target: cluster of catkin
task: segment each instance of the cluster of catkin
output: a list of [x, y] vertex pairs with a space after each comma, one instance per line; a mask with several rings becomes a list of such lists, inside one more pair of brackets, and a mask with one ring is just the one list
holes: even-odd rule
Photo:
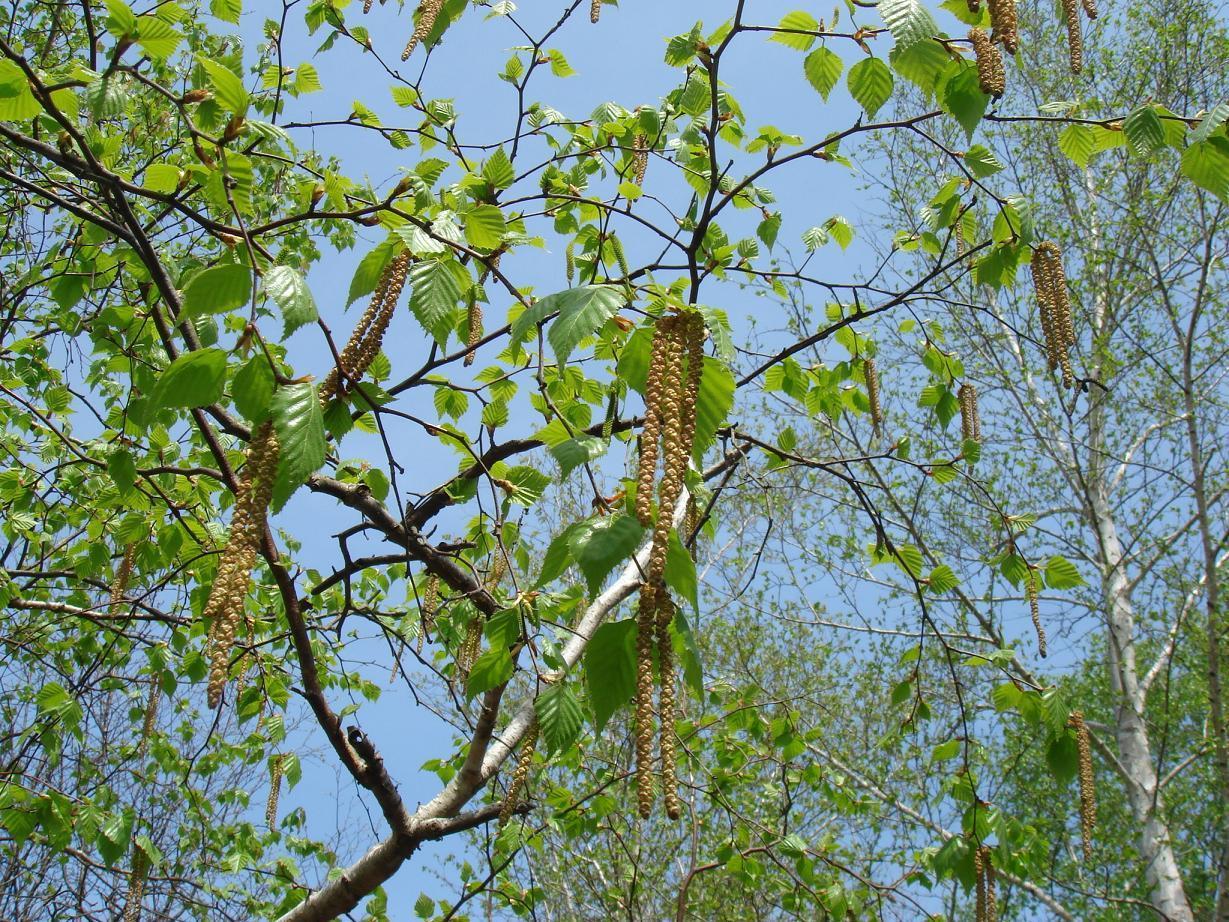
[[[409, 251], [403, 251], [390, 261], [381, 275], [368, 307], [357, 323], [349, 340], [339, 355], [339, 362], [326, 376], [319, 389], [319, 398], [323, 404], [339, 394], [344, 395], [350, 382], [357, 380], [363, 375], [379, 353], [382, 342], [406, 279], [410, 262]], [[344, 379], [339, 373], [338, 366], [344, 373]]]
[[416, 15], [417, 19], [414, 30], [401, 55], [401, 61], [407, 60], [419, 44], [426, 39], [433, 29], [443, 5], [443, 0], [421, 0]]
[[1089, 862], [1092, 858], [1092, 836], [1096, 823], [1096, 801], [1089, 732], [1084, 720], [1082, 711], [1072, 711], [1067, 725], [1076, 732], [1078, 758], [1079, 808], [1081, 823], [1081, 834], [1084, 859]]
[[500, 826], [506, 824], [511, 818], [522, 801], [533, 759], [539, 730], [536, 721], [525, 736], [501, 809], [499, 819]]
[[992, 862], [992, 852], [989, 846], [981, 845], [974, 851], [975, 887], [975, 922], [997, 922], [997, 906], [994, 868]]
[[[674, 729], [675, 691], [673, 652], [669, 631], [676, 609], [666, 587], [664, 575], [675, 506], [681, 496], [695, 435], [695, 408], [703, 367], [704, 322], [698, 313], [669, 314], [656, 320], [645, 392], [646, 414], [640, 449], [636, 503], [637, 519], [653, 532], [648, 564], [639, 599], [637, 649], [636, 748], [636, 772], [639, 815], [649, 817], [653, 801], [653, 660], [656, 649], [662, 687], [658, 701], [663, 794], [667, 815], [674, 820], [681, 812], [677, 789]], [[653, 507], [653, 487], [660, 455], [662, 471], [655, 517]]]
[[145, 852], [139, 847], [134, 837], [131, 848], [130, 869], [128, 887], [123, 914], [123, 922], [139, 922], [141, 914], [142, 902], [149, 869], [149, 860]]
[[1060, 250], [1053, 242], [1043, 242], [1034, 248], [1031, 263], [1032, 272], [1049, 366], [1051, 370], [1061, 368], [1064, 387], [1072, 387], [1076, 384], [1072, 369], [1069, 352], [1075, 340], [1070, 298]]
[[242, 616], [247, 592], [266, 524], [266, 512], [270, 501], [277, 468], [278, 446], [272, 423], [267, 421], [253, 432], [232, 515], [231, 527], [203, 613], [210, 626], [209, 645], [211, 660], [208, 685], [208, 705], [215, 709], [220, 703], [227, 676], [237, 626]]
[[1001, 97], [1005, 91], [1006, 72], [1002, 55], [996, 44], [984, 30], [974, 27], [967, 33], [974, 52], [979, 81], [979, 86], [982, 92], [997, 99]]
[[962, 441], [981, 442], [980, 419], [977, 401], [977, 394], [975, 386], [965, 381], [958, 390], [958, 402], [961, 414], [962, 434]]

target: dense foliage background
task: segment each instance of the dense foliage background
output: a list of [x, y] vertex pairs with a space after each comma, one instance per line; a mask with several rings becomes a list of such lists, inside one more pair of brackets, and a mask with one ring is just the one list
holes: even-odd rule
[[[13, 0], [0, 9], [0, 601], [0, 917], [7, 919], [936, 919], [1229, 919], [1229, 737], [1224, 716], [1225, 566], [1229, 560], [1226, 212], [1229, 195], [1229, 32], [1223, 6], [1202, 0], [1121, 4], [846, 0], [830, 11], [765, 0], [704, 4], [424, 0], [418, 7], [328, 0], [160, 2]], [[671, 326], [704, 331], [699, 353], [668, 345]]]

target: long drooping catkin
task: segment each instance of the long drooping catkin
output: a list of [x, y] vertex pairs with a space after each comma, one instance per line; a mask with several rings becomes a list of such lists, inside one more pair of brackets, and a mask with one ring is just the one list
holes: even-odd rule
[[681, 813], [676, 774], [677, 754], [675, 732], [675, 673], [672, 642], [668, 631], [675, 614], [675, 605], [663, 592], [657, 607], [656, 636], [661, 686], [659, 696], [660, 741], [663, 798], [667, 815], [671, 819], [678, 819]]
[[109, 608], [113, 608], [121, 602], [128, 585], [135, 562], [136, 548], [136, 543], [130, 543], [125, 546], [123, 555], [120, 562], [116, 568], [110, 588], [109, 595]]
[[958, 402], [961, 414], [962, 432], [962, 440], [980, 442], [981, 438], [980, 429], [980, 420], [977, 402], [977, 395], [975, 386], [965, 381], [958, 390]]
[[483, 616], [476, 612], [466, 627], [466, 632], [458, 652], [456, 661], [459, 672], [462, 677], [468, 678], [468, 675], [480, 653], [484, 626]]
[[876, 364], [874, 358], [866, 357], [863, 362], [863, 368], [873, 432], [877, 435], [881, 433], [884, 418], [882, 409], [879, 378]]
[[158, 678], [155, 676], [150, 678], [150, 686], [145, 708], [141, 735], [137, 753], [142, 756], [146, 752], [149, 740], [155, 727], [161, 690]]
[[275, 753], [270, 762], [270, 787], [267, 801], [265, 818], [267, 827], [272, 830], [277, 826], [278, 805], [284, 765], [284, 755]]
[[1082, 68], [1082, 37], [1079, 13], [1079, 0], [1063, 0], [1062, 6], [1067, 32], [1070, 66], [1072, 73], [1079, 74]]
[[[319, 389], [321, 403], [326, 403], [335, 396], [346, 392], [351, 382], [359, 380], [377, 356], [406, 280], [410, 261], [410, 252], [404, 250], [392, 259], [381, 275], [369, 305], [357, 323], [349, 340], [340, 353], [338, 363], [329, 371]], [[339, 371], [339, 367], [344, 373], [344, 381]]]
[[139, 922], [141, 916], [142, 902], [149, 869], [148, 855], [139, 847], [134, 838], [131, 849], [129, 881], [123, 913], [123, 922]]
[[648, 162], [648, 154], [647, 139], [644, 134], [637, 134], [633, 141], [632, 164], [632, 174], [634, 183], [638, 186], [643, 186]]
[[1040, 616], [1039, 599], [1039, 584], [1040, 578], [1036, 570], [1030, 570], [1026, 579], [1026, 595], [1030, 609], [1030, 614], [1037, 638], [1039, 654], [1044, 659], [1047, 655], [1047, 636]]
[[661, 405], [664, 382], [665, 348], [658, 340], [662, 335], [660, 327], [655, 331], [647, 375], [645, 395], [645, 420], [640, 442], [636, 502], [636, 516], [642, 526], [648, 527], [652, 521], [652, 489], [657, 468], [658, 444], [661, 433]]
[[1060, 251], [1056, 244], [1045, 241], [1034, 248], [1031, 265], [1048, 359], [1051, 368], [1061, 367], [1064, 386], [1072, 387], [1075, 383], [1069, 352], [1075, 341], [1070, 299]]
[[1082, 0], [1083, 10], [1090, 20], [1096, 20], [1098, 16], [1098, 9], [1095, 0]]
[[522, 796], [526, 786], [535, 751], [539, 728], [535, 722], [525, 736], [511, 780], [500, 811], [499, 822], [502, 826], [509, 821], [522, 801]]
[[637, 627], [637, 677], [635, 723], [635, 767], [639, 816], [646, 818], [651, 814], [653, 798], [652, 757], [653, 733], [653, 655], [656, 620], [656, 588], [647, 582], [641, 588], [638, 606]]
[[470, 301], [467, 312], [467, 351], [463, 364], [467, 367], [473, 364], [476, 357], [476, 347], [482, 335], [483, 325], [483, 307], [476, 297]]
[[989, 0], [989, 9], [992, 28], [992, 37], [1001, 42], [1007, 52], [1014, 55], [1018, 49], [1018, 16], [1016, 4], [1016, 0]]
[[991, 849], [985, 845], [981, 845], [974, 851], [974, 864], [976, 889], [975, 922], [997, 922], [997, 913], [995, 879]]
[[402, 62], [408, 59], [418, 44], [427, 38], [433, 29], [443, 4], [443, 0], [422, 0], [417, 10], [417, 20], [414, 30], [401, 55]]
[[1005, 90], [1006, 71], [1001, 52], [984, 30], [974, 27], [968, 32], [968, 38], [974, 51], [979, 80], [979, 86], [982, 92], [997, 99], [1002, 96]]
[[1071, 713], [1068, 724], [1076, 733], [1079, 771], [1078, 772], [1080, 807], [1081, 832], [1084, 860], [1090, 862], [1092, 858], [1092, 836], [1096, 823], [1096, 814], [1097, 810], [1089, 733], [1081, 711], [1076, 710]]
[[211, 658], [208, 687], [209, 708], [216, 708], [220, 702], [228, 671], [230, 655], [265, 527], [265, 516], [271, 497], [277, 466], [278, 446], [271, 422], [265, 422], [254, 431], [237, 494], [229, 533], [203, 614], [211, 625], [209, 639]]

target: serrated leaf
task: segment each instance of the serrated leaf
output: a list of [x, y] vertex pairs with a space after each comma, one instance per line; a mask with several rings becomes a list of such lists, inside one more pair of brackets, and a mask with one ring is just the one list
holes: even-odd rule
[[698, 583], [695, 563], [690, 553], [684, 546], [677, 530], [672, 528], [668, 539], [667, 556], [664, 575], [667, 585], [690, 604], [694, 610], [698, 610]]
[[160, 407], [194, 408], [216, 403], [222, 397], [226, 373], [226, 354], [223, 350], [211, 348], [198, 350], [181, 355], [162, 372], [152, 394], [153, 403]]
[[500, 209], [493, 205], [479, 205], [464, 215], [464, 230], [467, 241], [472, 245], [482, 249], [493, 250], [501, 245], [505, 229], [505, 223]]
[[1191, 133], [1190, 140], [1194, 143], [1205, 141], [1229, 119], [1229, 102], [1223, 102], [1217, 104], [1204, 115], [1196, 129]]
[[629, 558], [643, 538], [644, 530], [636, 519], [624, 513], [612, 516], [592, 519], [574, 526], [568, 533], [568, 544], [572, 557], [580, 568], [585, 577], [590, 593], [595, 593], [612, 569], [621, 562]]
[[873, 117], [888, 100], [893, 90], [894, 82], [891, 72], [888, 67], [880, 58], [864, 58], [850, 69], [847, 78], [848, 88], [855, 101], [864, 109], [869, 117]]
[[270, 404], [275, 385], [274, 377], [267, 358], [262, 354], [257, 354], [242, 366], [234, 376], [231, 384], [232, 398], [236, 407], [245, 418], [254, 424], [262, 422], [268, 417]]
[[472, 698], [506, 682], [512, 677], [515, 664], [508, 648], [504, 646], [490, 648], [476, 658], [470, 669], [466, 682], [466, 695]]
[[944, 109], [954, 117], [971, 138], [989, 103], [989, 97], [981, 91], [976, 67], [968, 62], [959, 62], [959, 70], [944, 84], [941, 95]]
[[1001, 171], [1004, 167], [992, 151], [982, 145], [974, 145], [967, 150], [964, 157], [964, 162], [975, 177], [984, 178]]
[[1096, 151], [1095, 135], [1090, 126], [1074, 124], [1067, 127], [1059, 136], [1058, 145], [1061, 151], [1074, 163], [1082, 169], [1086, 167], [1092, 155]]
[[515, 179], [515, 173], [510, 160], [502, 147], [499, 147], [482, 166], [482, 175], [492, 186], [498, 189], [510, 187]]
[[561, 682], [547, 687], [535, 700], [534, 705], [538, 717], [542, 738], [547, 746], [548, 755], [552, 755], [570, 747], [578, 737], [582, 724], [583, 716], [579, 700], [570, 685]]
[[240, 77], [224, 65], [207, 57], [198, 54], [196, 62], [205, 70], [217, 101], [228, 110], [236, 114], [245, 114], [248, 107], [249, 99], [248, 93]]
[[417, 263], [410, 269], [409, 278], [412, 289], [410, 300], [411, 310], [425, 330], [439, 340], [446, 339], [454, 311], [462, 295], [462, 289], [452, 265], [452, 259], [428, 259]]
[[1044, 573], [1046, 585], [1054, 589], [1067, 589], [1084, 585], [1085, 581], [1075, 566], [1065, 558], [1057, 555], [1050, 558], [1045, 567]]
[[582, 435], [567, 440], [551, 447], [551, 453], [559, 463], [561, 467], [562, 476], [566, 477], [579, 466], [600, 457], [608, 449], [608, 442], [595, 436]]
[[326, 443], [322, 411], [316, 389], [310, 382], [279, 386], [271, 401], [271, 412], [279, 446], [278, 473], [273, 495], [274, 509], [280, 509], [291, 494], [322, 466], [326, 455]]
[[636, 622], [632, 619], [602, 624], [594, 633], [584, 653], [583, 665], [596, 732], [600, 733], [612, 715], [632, 699], [636, 686], [636, 656], [635, 652]]
[[181, 174], [180, 169], [172, 164], [156, 163], [148, 166], [145, 171], [143, 185], [153, 191], [163, 193], [171, 193], [176, 190]]
[[808, 54], [804, 61], [804, 72], [808, 81], [820, 94], [823, 99], [827, 102], [830, 93], [838, 81], [843, 70], [843, 62], [839, 55], [823, 46]]
[[1154, 108], [1150, 104], [1137, 108], [1123, 120], [1123, 132], [1131, 149], [1141, 156], [1149, 156], [1162, 148], [1165, 143], [1165, 131], [1160, 118]]
[[182, 310], [182, 320], [210, 314], [227, 312], [246, 305], [251, 297], [251, 270], [244, 265], [233, 264], [217, 266], [203, 270], [192, 277], [183, 291]]
[[[548, 331], [548, 339], [559, 363], [564, 364], [581, 340], [597, 331], [615, 314], [625, 301], [625, 293], [617, 287], [600, 285], [578, 287], [554, 294], [542, 299], [532, 308], [541, 318], [559, 312]], [[514, 324], [513, 339], [519, 340], [517, 328]]]
[[1195, 184], [1224, 200], [1229, 201], [1229, 140], [1219, 137], [1213, 137], [1192, 144], [1182, 153], [1181, 166], [1183, 174]]
[[883, 20], [892, 34], [898, 48], [906, 48], [916, 43], [930, 39], [940, 34], [937, 24], [927, 8], [918, 0], [880, 0], [878, 8]]
[[297, 270], [288, 266], [274, 266], [266, 272], [263, 281], [266, 294], [278, 305], [282, 313], [284, 324], [283, 336], [288, 336], [300, 327], [313, 322], [318, 318], [317, 306], [304, 278]]
[[388, 264], [400, 251], [404, 245], [400, 237], [390, 237], [374, 248], [360, 261], [351, 282], [347, 299], [347, 306], [359, 298], [374, 291], [381, 275]]
[[786, 14], [780, 21], [777, 28], [785, 31], [774, 32], [770, 40], [797, 50], [807, 51], [814, 43], [816, 37], [812, 34], [804, 34], [818, 32], [819, 22], [811, 15], [803, 11], [793, 11]]

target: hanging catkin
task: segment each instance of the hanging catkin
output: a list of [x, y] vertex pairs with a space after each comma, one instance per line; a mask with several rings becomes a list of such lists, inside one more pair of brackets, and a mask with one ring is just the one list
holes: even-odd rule
[[980, 420], [977, 402], [977, 395], [975, 386], [965, 381], [958, 390], [958, 402], [961, 414], [962, 432], [962, 440], [980, 442], [981, 438], [980, 429]]
[[1016, 4], [1016, 0], [989, 0], [989, 9], [992, 28], [992, 38], [1001, 42], [1007, 52], [1014, 55], [1018, 49], [1018, 16]]
[[1045, 241], [1034, 248], [1031, 267], [1039, 308], [1048, 361], [1051, 368], [1061, 368], [1064, 386], [1073, 387], [1075, 383], [1069, 352], [1075, 341], [1070, 299], [1060, 251], [1056, 244]]
[[1040, 616], [1039, 597], [1039, 588], [1040, 576], [1036, 570], [1030, 569], [1026, 581], [1026, 595], [1030, 609], [1030, 614], [1037, 638], [1039, 655], [1044, 659], [1047, 655], [1047, 636]]
[[406, 62], [419, 43], [426, 39], [433, 29], [443, 4], [443, 0], [422, 0], [418, 8], [415, 28], [401, 55], [401, 60]]
[[880, 388], [880, 383], [876, 364], [873, 358], [868, 357], [863, 360], [863, 368], [873, 432], [878, 436], [881, 432], [884, 420], [881, 401]]
[[[338, 363], [329, 371], [319, 389], [320, 402], [326, 403], [338, 394], [344, 395], [352, 382], [361, 378], [378, 354], [406, 279], [410, 262], [409, 251], [402, 251], [390, 261], [381, 275], [368, 307], [357, 323], [349, 340], [340, 353]], [[339, 373], [338, 366], [344, 371], [344, 380]]]
[[644, 134], [637, 134], [633, 140], [632, 173], [634, 183], [638, 186], [643, 186], [648, 163], [648, 154], [647, 139]]
[[472, 297], [467, 312], [467, 351], [463, 364], [467, 367], [473, 364], [476, 357], [476, 347], [482, 335], [483, 325], [483, 307], [476, 297]]
[[1098, 16], [1098, 9], [1095, 0], [1082, 0], [1082, 4], [1084, 12], [1090, 20], [1096, 20]]
[[277, 467], [278, 446], [271, 422], [264, 422], [254, 431], [248, 450], [247, 459], [238, 488], [230, 529], [203, 614], [210, 625], [209, 643], [211, 656], [208, 687], [209, 708], [216, 708], [220, 703], [228, 672], [230, 655], [265, 526], [265, 516], [270, 500]]
[[113, 608], [121, 602], [128, 585], [135, 562], [136, 543], [130, 543], [125, 546], [123, 555], [120, 562], [116, 568], [110, 588], [109, 608]]
[[602, 0], [590, 0], [590, 19], [592, 24], [596, 24], [599, 22], [601, 13]]
[[271, 830], [277, 829], [278, 804], [280, 795], [280, 789], [284, 765], [284, 754], [274, 754], [270, 761], [270, 787], [267, 801], [265, 818], [267, 827]]
[[1078, 756], [1079, 806], [1083, 855], [1086, 862], [1092, 860], [1092, 837], [1096, 822], [1096, 802], [1089, 733], [1081, 711], [1072, 711], [1067, 725], [1075, 730]]
[[499, 818], [500, 825], [505, 825], [511, 818], [522, 801], [533, 759], [538, 735], [538, 726], [535, 722], [526, 734], [519, 753], [517, 762], [502, 805]]
[[1080, 74], [1082, 67], [1082, 37], [1079, 13], [1079, 0], [1062, 0], [1062, 6], [1067, 32], [1070, 67], [1073, 74]]
[[122, 918], [124, 922], [139, 922], [141, 915], [143, 896], [149, 869], [148, 855], [139, 847], [134, 839], [132, 843], [131, 851], [129, 881]]
[[1006, 76], [1005, 67], [1001, 52], [984, 30], [974, 27], [968, 32], [968, 38], [973, 48], [979, 80], [979, 86], [982, 92], [995, 98], [999, 98], [1004, 94]]
[[156, 724], [158, 708], [161, 691], [158, 678], [155, 676], [150, 678], [150, 685], [145, 708], [141, 735], [138, 747], [138, 755], [144, 755], [148, 746], [148, 743]]
[[997, 922], [996, 888], [991, 848], [982, 844], [974, 851], [974, 862], [976, 889], [975, 922]]

